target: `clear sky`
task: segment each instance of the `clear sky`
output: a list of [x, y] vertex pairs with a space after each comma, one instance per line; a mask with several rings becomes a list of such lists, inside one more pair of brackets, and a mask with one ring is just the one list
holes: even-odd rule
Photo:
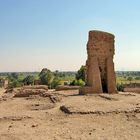
[[87, 39], [89, 30], [101, 30], [113, 33], [116, 37], [115, 48], [116, 49], [114, 61], [115, 61], [115, 70], [140, 70], [140, 0], [0, 0], [0, 72], [11, 71], [39, 71], [44, 67], [48, 68], [52, 70], [71, 70], [71, 71], [79, 69], [81, 65], [85, 64], [86, 58], [87, 57], [86, 48]]

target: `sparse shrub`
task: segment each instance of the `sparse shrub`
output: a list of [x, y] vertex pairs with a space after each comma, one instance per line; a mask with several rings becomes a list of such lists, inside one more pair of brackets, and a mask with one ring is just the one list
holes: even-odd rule
[[70, 84], [70, 85], [77, 86], [84, 86], [85, 84], [85, 83], [82, 79], [76, 80], [77, 79], [73, 80]]
[[130, 76], [126, 78], [128, 79], [127, 80], [131, 82], [133, 79], [134, 78]]
[[140, 80], [140, 77], [135, 77], [135, 80]]
[[24, 84], [27, 85], [33, 85], [34, 83], [34, 76], [28, 75], [23, 81]]
[[117, 89], [118, 91], [122, 91], [123, 93], [124, 89], [124, 85], [121, 83], [117, 83]]
[[51, 84], [51, 88], [55, 89], [56, 88], [60, 85], [61, 85], [61, 82], [59, 78], [57, 77], [55, 77], [52, 82]]
[[8, 88], [12, 88], [21, 87], [22, 86], [22, 82], [21, 84], [18, 80], [13, 80], [13, 81], [9, 83]]
[[81, 67], [78, 71], [76, 75], [76, 79], [78, 80], [82, 79], [82, 81], [85, 81], [85, 76], [86, 70], [86, 66], [81, 66]]
[[9, 81], [8, 88], [14, 88], [19, 87], [23, 85], [22, 83], [23, 82], [19, 80], [19, 74], [17, 73], [11, 73], [10, 75], [9, 73], [7, 78]]

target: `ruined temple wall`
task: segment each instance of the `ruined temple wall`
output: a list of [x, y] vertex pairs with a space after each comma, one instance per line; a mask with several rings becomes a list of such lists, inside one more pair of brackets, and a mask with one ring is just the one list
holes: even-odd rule
[[[87, 86], [92, 87], [92, 90], [90, 91], [103, 92], [111, 92], [116, 91], [116, 85], [115, 76], [113, 59], [114, 53], [114, 35], [111, 34], [106, 32], [98, 31], [90, 31], [89, 34], [87, 46], [87, 52], [88, 56], [86, 64], [87, 68], [86, 80], [86, 84]], [[88, 88], [88, 92], [89, 90], [91, 88]], [[109, 62], [108, 60], [109, 58]], [[113, 83], [110, 83], [111, 82]]]

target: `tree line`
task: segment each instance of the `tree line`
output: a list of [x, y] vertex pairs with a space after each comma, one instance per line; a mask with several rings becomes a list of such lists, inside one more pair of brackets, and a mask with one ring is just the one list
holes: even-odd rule
[[[9, 80], [9, 87], [20, 87], [26, 85], [33, 85], [37, 83], [37, 84], [44, 85], [48, 85], [49, 88], [55, 88], [60, 85], [64, 85], [66, 84], [72, 86], [84, 86], [85, 84], [85, 74], [86, 68], [85, 66], [81, 66], [79, 70], [76, 72], [62, 72], [57, 70], [53, 72], [50, 70], [46, 68], [42, 69], [41, 72], [22, 72], [4, 73], [0, 73], [0, 79], [1, 79], [5, 78]], [[122, 88], [123, 85], [125, 81], [129, 81], [130, 82], [135, 80], [136, 81], [140, 81], [140, 73], [138, 70], [137, 72], [133, 71], [117, 71], [116, 73], [117, 81], [117, 85], [118, 89]]]

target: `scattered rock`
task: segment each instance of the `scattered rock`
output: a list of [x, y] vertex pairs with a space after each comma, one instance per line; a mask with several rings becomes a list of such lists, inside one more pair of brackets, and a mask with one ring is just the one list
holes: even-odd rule
[[64, 105], [62, 106], [60, 106], [60, 110], [64, 112], [64, 113], [71, 114], [72, 114], [68, 108]]
[[33, 128], [38, 126], [38, 124], [34, 124], [30, 127], [34, 127]]
[[13, 126], [11, 125], [8, 127], [11, 128]]
[[52, 95], [49, 97], [50, 99], [53, 103], [60, 102], [62, 99], [60, 96]]
[[89, 110], [84, 111], [80, 110], [75, 110], [72, 106], [68, 106], [65, 105], [61, 106], [60, 105], [60, 110], [67, 114], [82, 114], [80, 115], [92, 114], [103, 115], [112, 113], [112, 114], [127, 113], [140, 113], [140, 108], [139, 107], [127, 109], [126, 107], [126, 109], [114, 110], [103, 111], [99, 110], [93, 110], [87, 111]]
[[6, 89], [5, 93], [12, 93], [14, 89], [13, 88], [10, 88]]

